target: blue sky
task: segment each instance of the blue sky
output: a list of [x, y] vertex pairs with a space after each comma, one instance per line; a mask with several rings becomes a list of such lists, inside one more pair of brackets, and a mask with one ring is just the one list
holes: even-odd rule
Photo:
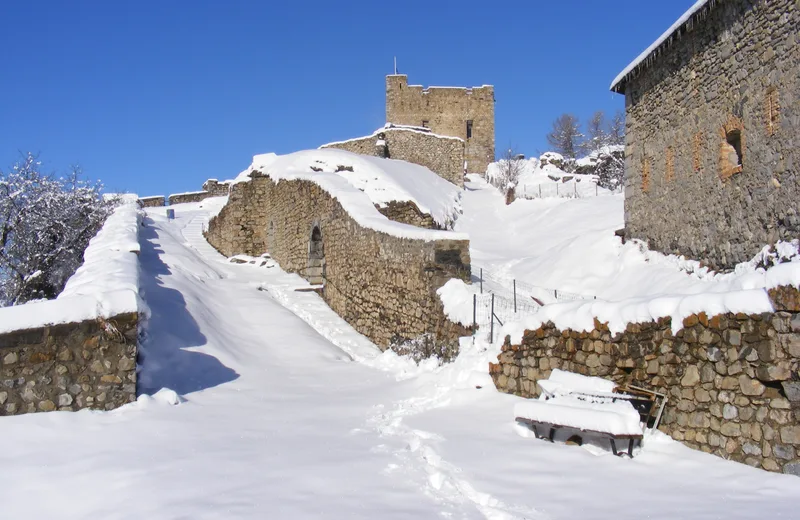
[[498, 152], [510, 144], [529, 156], [546, 149], [545, 137], [555, 116], [570, 111], [584, 120], [599, 108], [610, 114], [623, 107], [623, 97], [609, 92], [610, 80], [693, 4], [693, 0], [599, 2], [594, 0], [505, 2], [381, 1], [345, 2], [210, 0], [139, 1], [135, 2], [32, 0], [0, 4], [0, 61], [4, 77], [0, 87], [0, 167], [5, 172], [23, 150], [39, 153], [47, 171], [62, 171], [78, 163], [88, 178], [103, 180], [108, 189], [151, 195], [197, 190], [206, 178], [230, 178], [247, 166], [253, 154], [271, 151], [285, 153], [369, 133], [385, 123], [384, 76], [392, 71], [393, 56], [412, 84], [469, 86], [493, 83], [496, 97], [496, 140]]

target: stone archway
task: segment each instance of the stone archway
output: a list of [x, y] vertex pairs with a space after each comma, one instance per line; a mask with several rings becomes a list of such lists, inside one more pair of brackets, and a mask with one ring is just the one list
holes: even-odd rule
[[308, 250], [308, 264], [306, 272], [306, 279], [313, 285], [324, 285], [325, 281], [325, 267], [324, 244], [322, 234], [319, 225], [315, 225], [312, 229]]

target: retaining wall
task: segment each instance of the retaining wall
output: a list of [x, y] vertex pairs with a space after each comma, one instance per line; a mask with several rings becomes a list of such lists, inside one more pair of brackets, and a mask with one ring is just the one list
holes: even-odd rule
[[650, 323], [630, 324], [623, 333], [612, 335], [604, 324], [595, 321], [595, 329], [588, 332], [558, 329], [551, 323], [526, 331], [520, 345], [504, 344], [497, 364], [490, 364], [490, 371], [498, 390], [526, 397], [537, 397], [540, 392], [536, 381], [547, 377], [554, 368], [611, 379], [618, 383], [631, 383], [667, 394], [669, 398], [659, 429], [690, 447], [767, 470], [800, 475], [800, 309], [800, 299], [796, 288], [783, 287], [769, 291], [776, 312], [753, 315], [727, 314], [710, 317], [702, 313], [685, 318], [682, 329], [673, 335], [670, 317]]
[[453, 276], [467, 280], [470, 274], [468, 240], [427, 240], [402, 238], [364, 227], [345, 211], [339, 201], [313, 182], [306, 180], [283, 180], [277, 182], [255, 171], [250, 182], [238, 183], [232, 187], [228, 204], [210, 221], [206, 237], [211, 244], [227, 257], [237, 254], [259, 255], [267, 251], [287, 271], [308, 275], [312, 229], [319, 227], [324, 253], [324, 298], [333, 310], [360, 332], [384, 349], [428, 334], [433, 335], [440, 353], [447, 357], [456, 351], [458, 336], [470, 333], [445, 319], [442, 303], [434, 292]]

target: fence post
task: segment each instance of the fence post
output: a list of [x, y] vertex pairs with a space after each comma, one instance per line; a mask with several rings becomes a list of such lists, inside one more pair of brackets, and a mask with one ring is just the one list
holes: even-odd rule
[[540, 183], [538, 186], [539, 194], [539, 198], [542, 198], [541, 185]]
[[491, 344], [493, 341], [494, 319], [494, 293], [492, 293], [491, 298], [491, 313], [490, 320], [491, 318], [490, 330], [490, 334], [489, 343]]
[[516, 315], [517, 311], [517, 305], [516, 286], [516, 281], [514, 278], [513, 283], [513, 290], [514, 308], [514, 312]]
[[480, 291], [482, 295], [483, 293], [483, 277], [482, 272], [483, 274], [483, 270], [484, 269], [480, 268]]
[[558, 300], [558, 296], [557, 289], [554, 289], [554, 297], [557, 301]]
[[476, 319], [477, 299], [477, 294], [473, 294], [473, 335], [476, 333], [477, 329]]
[[578, 198], [577, 189], [577, 182], [574, 182], [573, 187], [574, 185], [574, 198]]

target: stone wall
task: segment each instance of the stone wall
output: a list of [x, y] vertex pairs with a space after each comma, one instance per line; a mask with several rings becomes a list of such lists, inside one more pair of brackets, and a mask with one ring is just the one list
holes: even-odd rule
[[380, 207], [376, 205], [376, 209], [390, 220], [428, 229], [441, 229], [430, 214], [423, 213], [413, 201], [391, 201], [384, 207]]
[[[797, 202], [800, 198], [800, 8], [796, 0], [733, 0], [709, 4], [707, 15], [693, 23], [692, 28], [677, 38], [637, 74], [620, 85], [626, 100], [626, 182], [625, 205], [626, 237], [646, 240], [651, 248], [703, 260], [714, 267], [727, 268], [753, 257], [764, 245], [799, 237], [800, 225]], [[741, 167], [736, 164], [736, 146], [742, 154]]]
[[[386, 79], [386, 122], [414, 126], [426, 126], [436, 133], [463, 139], [465, 143], [465, 156], [468, 172], [485, 173], [489, 163], [495, 160], [494, 99], [494, 87], [487, 85], [473, 88], [435, 87], [424, 88], [417, 85], [408, 85], [406, 75], [388, 75]], [[467, 135], [467, 121], [472, 121], [471, 136]]]
[[659, 429], [692, 448], [764, 469], [800, 475], [800, 298], [796, 289], [783, 287], [769, 292], [777, 312], [756, 315], [730, 314], [709, 317], [702, 313], [685, 318], [682, 330], [673, 335], [669, 317], [654, 323], [630, 324], [623, 333], [612, 335], [604, 325], [596, 321], [592, 332], [559, 330], [551, 323], [525, 332], [520, 345], [505, 344], [496, 364], [490, 364], [490, 371], [499, 391], [535, 398], [539, 393], [536, 381], [547, 377], [554, 368], [611, 379], [618, 383], [630, 383], [667, 394], [669, 398]]
[[209, 193], [209, 196], [227, 196], [228, 194], [231, 183], [229, 182], [220, 182], [216, 179], [208, 179], [202, 186], [203, 190]]
[[148, 197], [143, 197], [139, 199], [139, 202], [142, 207], [160, 207], [165, 206], [166, 202], [166, 196], [150, 196]]
[[376, 156], [406, 161], [426, 167], [444, 179], [463, 188], [464, 168], [464, 141], [457, 138], [451, 138], [434, 135], [427, 129], [394, 127], [389, 126], [376, 132], [373, 135], [351, 140], [323, 145], [321, 148], [331, 148], [340, 149], [363, 155]]
[[120, 315], [108, 320], [93, 320], [13, 332], [0, 335], [0, 415], [13, 415], [39, 411], [92, 409], [109, 410], [136, 400], [136, 367], [138, 315], [133, 313]]
[[198, 191], [196, 192], [190, 192], [179, 194], [173, 194], [168, 196], [169, 205], [181, 204], [182, 203], [199, 202], [207, 198], [216, 196], [206, 191]]
[[467, 280], [470, 272], [469, 245], [467, 240], [423, 240], [400, 238], [362, 227], [342, 207], [338, 200], [309, 180], [282, 180], [277, 183], [258, 172], [252, 172], [252, 181], [236, 184], [232, 187], [228, 204], [210, 221], [206, 237], [210, 243], [226, 256], [237, 254], [259, 255], [267, 251], [287, 271], [309, 276], [311, 237], [315, 226], [321, 231], [324, 269], [324, 298], [333, 310], [360, 332], [384, 349], [431, 333], [445, 357], [455, 352], [458, 336], [470, 333], [446, 320], [441, 302], [434, 292], [453, 276]]

